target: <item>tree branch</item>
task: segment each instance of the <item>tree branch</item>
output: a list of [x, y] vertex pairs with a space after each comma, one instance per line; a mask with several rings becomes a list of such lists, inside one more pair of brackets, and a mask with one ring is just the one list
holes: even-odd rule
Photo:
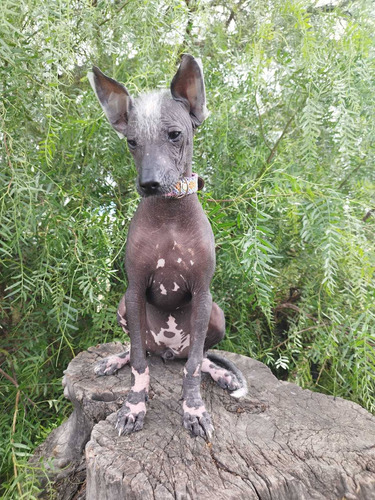
[[351, 176], [357, 172], [362, 165], [362, 163], [360, 163], [354, 170], [350, 171], [344, 180], [339, 184], [338, 189], [341, 189], [347, 182]]
[[[16, 380], [5, 372], [0, 367], [0, 374], [2, 375], [8, 380], [18, 389], [19, 389], [19, 385], [17, 381], [18, 380]], [[33, 406], [35, 407], [36, 405], [36, 403], [26, 396], [24, 394], [24, 396], [29, 403]]]
[[[123, 10], [123, 9], [127, 4], [128, 6], [129, 1], [130, 0], [126, 1], [116, 10], [115, 15], [116, 15]], [[102, 26], [113, 18], [113, 16], [110, 17], [105, 19], [99, 23], [98, 24], [97, 26], [100, 27]]]
[[281, 134], [275, 143], [268, 156], [266, 160], [266, 164], [267, 166], [271, 162], [273, 158], [276, 153], [279, 144], [285, 135], [289, 127], [294, 119], [296, 115], [295, 113], [288, 121], [285, 126]]
[[231, 21], [235, 19], [235, 17], [240, 10], [241, 7], [244, 2], [244, 0], [242, 0], [236, 5], [230, 9], [230, 14], [225, 24], [226, 28], [228, 28]]
[[275, 312], [279, 311], [282, 309], [290, 309], [295, 311], [301, 314], [303, 314], [310, 319], [315, 322], [318, 322], [318, 319], [311, 315], [302, 311], [298, 306], [292, 303], [288, 302], [284, 303], [282, 303], [277, 305], [274, 309]]
[[366, 222], [375, 212], [375, 208], [368, 210], [364, 217], [362, 219], [363, 222]]
[[269, 150], [271, 151], [271, 147], [269, 145], [267, 140], [266, 139], [264, 131], [263, 123], [259, 108], [257, 101], [257, 96], [255, 91], [255, 105], [257, 110], [259, 121], [261, 133], [263, 138], [264, 142]]

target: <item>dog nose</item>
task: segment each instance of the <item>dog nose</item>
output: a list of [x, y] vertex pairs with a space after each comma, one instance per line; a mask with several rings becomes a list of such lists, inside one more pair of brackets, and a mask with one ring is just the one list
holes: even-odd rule
[[140, 183], [140, 185], [143, 191], [147, 194], [155, 194], [160, 186], [160, 183], [154, 180], [148, 180], [150, 181], [145, 181]]

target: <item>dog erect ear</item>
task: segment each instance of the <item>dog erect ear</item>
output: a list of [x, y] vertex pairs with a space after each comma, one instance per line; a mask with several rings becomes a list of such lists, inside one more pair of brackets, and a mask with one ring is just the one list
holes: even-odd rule
[[179, 69], [171, 82], [171, 90], [172, 96], [175, 100], [184, 102], [188, 107], [193, 123], [194, 128], [200, 125], [208, 115], [208, 111], [206, 107], [205, 89], [202, 65], [200, 59], [196, 59], [192, 56], [188, 54], [183, 54]]
[[92, 72], [88, 72], [88, 79], [110, 123], [116, 131], [120, 138], [123, 138], [126, 134], [128, 115], [131, 104], [131, 98], [126, 88], [122, 85], [113, 79], [108, 77], [97, 68], [94, 65]]

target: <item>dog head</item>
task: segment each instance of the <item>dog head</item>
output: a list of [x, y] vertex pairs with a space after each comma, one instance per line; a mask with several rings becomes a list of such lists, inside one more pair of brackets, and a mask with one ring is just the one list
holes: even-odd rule
[[123, 85], [102, 73], [96, 66], [87, 76], [110, 123], [121, 138], [126, 137], [129, 149], [133, 155], [138, 174], [137, 179], [137, 190], [141, 196], [160, 195], [168, 194], [173, 186], [183, 177], [191, 175], [191, 166], [194, 130], [203, 122], [207, 115], [204, 80], [202, 66], [199, 60], [185, 53], [182, 57], [180, 66], [171, 83], [170, 91], [165, 90], [142, 94], [134, 99]]

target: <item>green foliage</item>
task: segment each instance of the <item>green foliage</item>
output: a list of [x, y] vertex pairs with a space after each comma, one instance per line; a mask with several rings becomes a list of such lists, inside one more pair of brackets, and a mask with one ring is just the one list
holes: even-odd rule
[[0, 460], [3, 498], [37, 498], [34, 472], [25, 466], [29, 453], [70, 413], [60, 386], [62, 372], [74, 354], [96, 343], [125, 338], [116, 321], [116, 306], [127, 285], [122, 263], [127, 227], [138, 202], [134, 187], [135, 172], [126, 148], [106, 122], [86, 79], [86, 71], [93, 63], [126, 85], [131, 93], [169, 85], [180, 54], [187, 51], [203, 59], [210, 116], [195, 138], [195, 169], [206, 179], [206, 190], [200, 197], [214, 229], [217, 245], [217, 269], [212, 286], [215, 300], [226, 310], [227, 336], [220, 347], [256, 357], [267, 363], [279, 377], [298, 382], [301, 386], [348, 398], [374, 411], [375, 346], [374, 157], [375, 71], [374, 48], [375, 18], [371, 3], [360, 0], [326, 9], [309, 0], [239, 1], [78, 1], [3, 0], [0, 5], [0, 116], [2, 145], [0, 152], [0, 262], [1, 337], [0, 356]]

